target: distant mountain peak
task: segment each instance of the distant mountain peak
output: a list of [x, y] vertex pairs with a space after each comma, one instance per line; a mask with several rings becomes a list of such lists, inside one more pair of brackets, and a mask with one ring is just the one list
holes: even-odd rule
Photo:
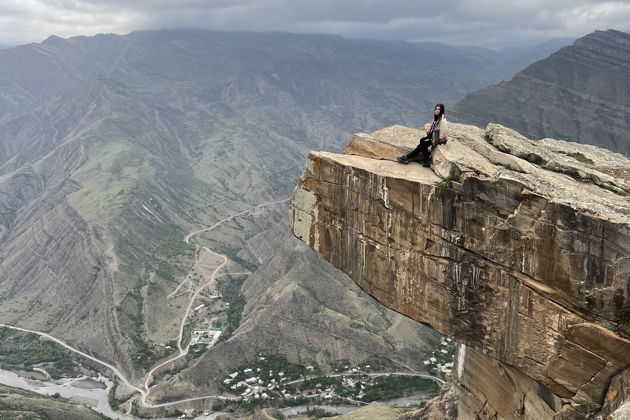
[[579, 43], [595, 39], [600, 40], [613, 40], [617, 41], [630, 40], [630, 34], [620, 31], [612, 29], [606, 30], [597, 30], [593, 32], [588, 34], [583, 37], [575, 41]]
[[65, 39], [62, 38], [56, 35], [51, 35], [45, 40], [41, 43], [46, 44], [57, 45], [65, 42]]
[[560, 49], [548, 57], [529, 66], [515, 76], [512, 80], [488, 87], [468, 94], [451, 108], [452, 120], [484, 127], [491, 122], [507, 125], [527, 134], [531, 138], [553, 137], [594, 145], [630, 155], [630, 123], [625, 112], [630, 106], [630, 98], [627, 87], [630, 83], [630, 34], [610, 29], [596, 31], [577, 40], [571, 45]]
[[630, 34], [614, 29], [609, 29], [605, 30], [597, 30], [592, 33], [585, 36], [584, 38], [590, 37], [591, 36], [612, 35], [628, 38], [630, 38]]
[[583, 48], [592, 51], [600, 52], [612, 56], [622, 56], [626, 59], [630, 59], [630, 34], [616, 30], [610, 29], [605, 31], [599, 30], [589, 34], [575, 41], [572, 46], [578, 48]]

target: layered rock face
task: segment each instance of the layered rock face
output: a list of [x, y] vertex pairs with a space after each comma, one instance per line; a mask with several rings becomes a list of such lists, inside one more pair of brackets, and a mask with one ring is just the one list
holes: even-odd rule
[[[343, 154], [312, 152], [293, 196], [290, 213], [293, 232], [383, 304], [461, 342], [455, 362], [452, 387], [440, 404], [435, 403], [427, 410], [442, 410], [440, 415], [461, 418], [580, 418], [602, 412], [611, 413], [624, 401], [622, 390], [607, 396], [612, 379], [630, 366], [630, 331], [628, 324], [630, 277], [630, 160], [619, 154], [589, 146], [548, 139], [536, 143], [503, 126], [491, 124], [485, 129], [453, 123], [449, 143], [434, 150], [432, 170], [413, 164], [406, 166], [388, 160], [414, 147], [421, 130], [395, 126], [370, 134], [355, 135]], [[449, 397], [459, 405], [448, 404]]]

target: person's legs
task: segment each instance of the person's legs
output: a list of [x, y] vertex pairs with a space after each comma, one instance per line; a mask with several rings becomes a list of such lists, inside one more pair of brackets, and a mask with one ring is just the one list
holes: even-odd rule
[[406, 155], [406, 158], [409, 160], [413, 159], [415, 157], [421, 153], [423, 148], [423, 142], [421, 142], [414, 150]]
[[423, 157], [423, 165], [425, 166], [429, 166], [431, 161], [431, 154], [429, 150], [429, 149], [432, 145], [432, 141], [431, 140], [427, 140], [423, 142], [418, 147], [422, 153]]
[[[429, 136], [420, 139], [418, 146], [411, 152], [406, 155], [399, 156], [397, 159], [398, 162], [406, 164], [419, 154], [422, 152], [424, 156], [423, 149], [427, 148], [432, 144]], [[430, 144], [427, 146], [422, 144], [428, 142]]]

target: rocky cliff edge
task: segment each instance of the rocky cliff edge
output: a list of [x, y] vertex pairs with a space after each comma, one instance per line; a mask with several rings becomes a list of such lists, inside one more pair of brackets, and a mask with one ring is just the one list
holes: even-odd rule
[[391, 160], [414, 147], [422, 131], [396, 125], [370, 134], [355, 134], [343, 154], [312, 152], [292, 198], [290, 212], [292, 231], [381, 303], [459, 342], [450, 388], [418, 417], [499, 418], [583, 418], [620, 412], [627, 397], [628, 369], [630, 360], [630, 158], [597, 147], [549, 139], [532, 141], [512, 130], [492, 123], [485, 129], [451, 123], [449, 144], [435, 148], [431, 170], [414, 163], [405, 166]]

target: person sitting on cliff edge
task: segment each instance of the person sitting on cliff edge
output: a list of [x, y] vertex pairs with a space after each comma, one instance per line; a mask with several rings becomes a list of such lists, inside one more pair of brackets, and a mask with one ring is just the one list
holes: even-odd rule
[[446, 144], [448, 136], [447, 122], [445, 116], [445, 108], [443, 104], [437, 103], [434, 109], [434, 118], [430, 128], [426, 136], [421, 138], [417, 147], [410, 153], [398, 157], [397, 161], [404, 164], [407, 164], [415, 158], [418, 154], [422, 153], [423, 159], [423, 166], [428, 167], [431, 163], [431, 154], [429, 150], [433, 145]]

